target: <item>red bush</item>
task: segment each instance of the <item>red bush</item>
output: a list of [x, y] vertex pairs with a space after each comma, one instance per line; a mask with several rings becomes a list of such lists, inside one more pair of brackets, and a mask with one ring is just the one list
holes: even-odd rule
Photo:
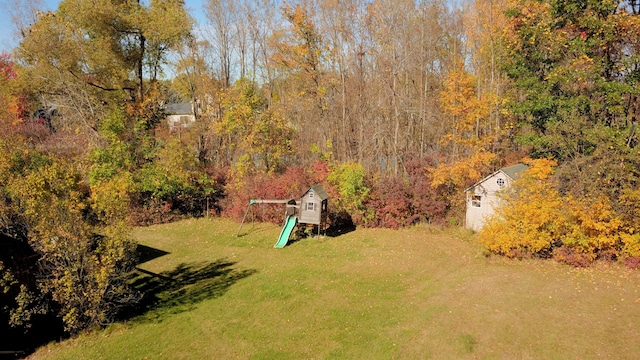
[[435, 188], [431, 186], [432, 179], [428, 175], [426, 169], [434, 165], [434, 160], [429, 156], [420, 158], [416, 157], [406, 161], [405, 165], [408, 175], [408, 180], [407, 182], [410, 187], [412, 213], [416, 215], [416, 221], [439, 224], [444, 224], [448, 212], [450, 208], [450, 202], [443, 189], [444, 188]]
[[416, 218], [412, 211], [410, 200], [411, 196], [409, 186], [403, 183], [403, 180], [398, 178], [385, 178], [378, 181], [374, 186], [372, 199], [369, 204], [375, 209], [375, 217], [371, 222], [371, 226], [376, 227], [383, 227], [396, 229], [407, 226], [413, 223]]
[[563, 246], [556, 248], [553, 252], [553, 257], [556, 261], [577, 267], [587, 267], [592, 264], [594, 260], [590, 254], [586, 254], [575, 250], [567, 246]]
[[[226, 196], [222, 203], [222, 214], [240, 221], [245, 214], [251, 199], [272, 199], [279, 200], [298, 199], [304, 192], [321, 181], [323, 176], [322, 172], [311, 170], [301, 166], [293, 166], [286, 169], [284, 173], [277, 175], [260, 174], [243, 179], [241, 186], [231, 181], [227, 188]], [[284, 204], [254, 204], [251, 210], [256, 221], [279, 223], [283, 221], [286, 208]]]
[[157, 224], [167, 223], [179, 220], [186, 216], [171, 210], [171, 204], [164, 202], [153, 201], [148, 205], [135, 204], [130, 208], [129, 221], [130, 225], [135, 226], [147, 226]]
[[429, 158], [411, 159], [405, 162], [406, 175], [402, 177], [392, 177], [379, 179], [374, 185], [372, 199], [369, 204], [375, 210], [375, 218], [370, 224], [376, 227], [398, 228], [409, 226], [417, 222], [443, 223], [448, 209], [448, 203], [445, 199], [444, 195], [440, 193], [430, 185], [431, 179], [427, 176], [426, 167], [431, 163]]
[[625, 263], [628, 268], [633, 269], [640, 269], [640, 256], [637, 256], [633, 257], [629, 257], [625, 259]]
[[[444, 195], [430, 185], [431, 181], [425, 169], [432, 163], [430, 158], [426, 157], [421, 159], [408, 159], [405, 163], [406, 174], [402, 177], [394, 177], [382, 178], [373, 185], [370, 199], [366, 204], [374, 210], [375, 216], [367, 225], [375, 227], [397, 228], [409, 226], [418, 222], [424, 222], [440, 224], [444, 223], [449, 204]], [[241, 185], [234, 179], [229, 179], [224, 197], [219, 203], [222, 216], [230, 217], [240, 221], [247, 210], [251, 199], [275, 199], [280, 200], [293, 199], [297, 200], [308, 188], [320, 183], [329, 195], [329, 217], [332, 223], [343, 222], [353, 224], [353, 214], [339, 213], [330, 205], [338, 199], [339, 194], [326, 180], [330, 170], [328, 163], [319, 161], [309, 167], [299, 166], [291, 166], [280, 174], [259, 174], [242, 179]], [[253, 204], [250, 215], [257, 221], [273, 222], [278, 224], [283, 221], [286, 208], [284, 204]]]

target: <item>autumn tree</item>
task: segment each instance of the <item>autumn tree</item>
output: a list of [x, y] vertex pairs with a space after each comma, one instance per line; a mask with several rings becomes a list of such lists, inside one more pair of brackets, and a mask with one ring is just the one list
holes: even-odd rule
[[297, 155], [304, 161], [309, 160], [308, 151], [312, 145], [323, 147], [329, 138], [331, 130], [320, 128], [313, 124], [326, 123], [326, 97], [327, 90], [323, 79], [324, 71], [322, 60], [324, 50], [323, 39], [314, 19], [315, 9], [314, 2], [305, 2], [300, 4], [286, 5], [281, 8], [282, 16], [286, 22], [287, 26], [272, 34], [270, 40], [274, 50], [269, 60], [274, 67], [276, 76], [270, 85], [274, 96], [278, 97], [278, 102], [271, 105], [286, 117], [298, 131], [292, 145], [301, 151]]
[[556, 162], [547, 158], [529, 162], [529, 167], [515, 185], [501, 195], [502, 211], [489, 218], [479, 234], [479, 240], [490, 251], [511, 257], [534, 256], [549, 257], [562, 236], [567, 218], [562, 206], [563, 202], [560, 195], [551, 182], [551, 178]]
[[[639, 36], [637, 30], [640, 20], [630, 3], [622, 1], [513, 1], [507, 13], [509, 21], [505, 37], [509, 55], [504, 63], [506, 74], [513, 80], [514, 88], [510, 111], [518, 121], [518, 142], [526, 145], [532, 156], [549, 156], [558, 160], [558, 188], [563, 195], [569, 195], [576, 199], [586, 198], [600, 207], [612, 206], [616, 215], [629, 220], [629, 214], [638, 210], [638, 204], [624, 194], [632, 194], [638, 190], [637, 178], [639, 171], [636, 128], [638, 103]], [[630, 229], [632, 221], [628, 221], [627, 225]]]
[[273, 61], [277, 62], [285, 70], [287, 70], [294, 74], [298, 81], [298, 90], [309, 95], [311, 99], [321, 96], [320, 82], [321, 70], [321, 58], [323, 50], [321, 36], [312, 18], [312, 9], [309, 4], [297, 4], [293, 7], [286, 4], [282, 9], [284, 17], [289, 23], [291, 27], [291, 35], [275, 43], [278, 51], [273, 57]]
[[[177, 51], [177, 59], [174, 64], [175, 73], [170, 82], [169, 92], [173, 97], [172, 102], [191, 102], [196, 122], [191, 127], [188, 138], [182, 139], [195, 151], [199, 164], [205, 166], [214, 165], [219, 167], [220, 161], [216, 146], [219, 145], [219, 136], [211, 130], [213, 123], [219, 120], [221, 113], [219, 94], [224, 88], [214, 73], [212, 64], [207, 59], [212, 46], [206, 41], [198, 41], [193, 39]], [[179, 129], [178, 137], [182, 136]]]
[[[125, 276], [133, 265], [135, 243], [128, 235], [128, 228], [125, 222], [126, 211], [122, 212], [114, 198], [94, 197], [97, 193], [83, 180], [82, 165], [68, 160], [51, 158], [25, 146], [15, 146], [17, 138], [0, 140], [0, 147], [7, 156], [0, 165], [0, 182], [2, 186], [2, 205], [0, 211], [3, 234], [8, 229], [13, 237], [25, 240], [36, 256], [38, 270], [30, 269], [37, 285], [36, 297], [41, 311], [48, 309], [60, 317], [67, 331], [74, 333], [89, 327], [99, 326], [112, 320], [120, 307], [129, 305], [136, 301], [136, 296], [128, 287]], [[25, 321], [29, 322], [29, 316], [20, 316]]]
[[235, 176], [239, 182], [244, 176], [254, 172], [267, 173], [284, 169], [286, 159], [291, 152], [291, 142], [294, 132], [288, 121], [277, 111], [267, 106], [267, 100], [256, 84], [242, 78], [227, 92], [223, 93], [221, 102], [223, 110], [223, 115], [219, 122], [214, 124], [214, 130], [222, 136], [219, 151], [227, 154], [227, 158], [234, 171]]
[[[54, 152], [45, 154], [19, 137], [3, 139], [3, 153], [9, 154], [1, 174], [4, 204], [2, 218], [9, 220], [18, 233], [38, 256], [37, 282], [39, 291], [49, 308], [55, 310], [71, 334], [112, 320], [120, 307], [135, 302], [136, 296], [127, 286], [125, 276], [132, 269], [136, 244], [129, 236], [128, 218], [130, 205], [135, 198], [134, 175], [146, 164], [155, 161], [153, 132], [163, 115], [157, 81], [167, 63], [169, 51], [189, 37], [190, 23], [182, 2], [169, 0], [153, 1], [147, 5], [134, 1], [97, 1], [68, 0], [60, 3], [56, 11], [42, 13], [24, 34], [16, 54], [18, 84], [10, 93], [15, 96], [22, 90], [37, 96], [38, 106], [55, 106], [63, 115], [65, 128], [70, 128], [89, 139], [88, 157], [60, 156]], [[13, 142], [21, 145], [12, 150], [6, 147]]]
[[428, 170], [432, 175], [432, 187], [445, 187], [447, 191], [455, 209], [462, 209], [464, 202], [464, 189], [480, 179], [487, 173], [495, 163], [497, 156], [492, 151], [492, 143], [495, 139], [494, 133], [495, 129], [490, 118], [490, 111], [493, 97], [491, 93], [479, 93], [476, 84], [476, 77], [466, 71], [460, 63], [459, 66], [448, 75], [441, 93], [441, 106], [447, 120], [444, 125], [445, 133], [440, 141], [445, 157], [443, 161]]
[[67, 0], [60, 3], [56, 11], [43, 13], [29, 29], [16, 52], [22, 70], [24, 85], [43, 95], [45, 102], [57, 105], [68, 120], [97, 132], [98, 124], [105, 115], [105, 102], [112, 103], [114, 97], [118, 99], [124, 93], [132, 101], [143, 102], [145, 95], [145, 83], [157, 79], [167, 61], [168, 52], [189, 36], [190, 20], [181, 2], [173, 0], [156, 0], [146, 6], [136, 1], [108, 1], [90, 2], [82, 0]]
[[503, 155], [510, 151], [515, 150], [513, 145], [509, 140], [509, 132], [512, 127], [512, 119], [504, 110], [504, 105], [508, 98], [509, 80], [501, 68], [506, 56], [504, 42], [503, 31], [507, 25], [506, 9], [510, 3], [506, 0], [479, 0], [474, 2], [464, 16], [465, 31], [469, 40], [470, 51], [476, 82], [477, 92], [484, 95], [489, 111], [487, 128], [494, 137], [492, 145], [493, 152], [499, 152]]
[[[0, 57], [0, 135], [0, 148], [4, 155], [0, 159], [0, 242], [2, 249], [0, 256], [0, 307], [2, 314], [0, 318], [0, 330], [10, 335], [12, 327], [20, 327], [24, 330], [30, 326], [33, 315], [40, 314], [43, 310], [38, 301], [38, 292], [34, 274], [31, 273], [34, 253], [27, 243], [25, 231], [26, 225], [21, 215], [12, 205], [12, 201], [8, 187], [11, 177], [11, 169], [15, 165], [11, 155], [16, 150], [22, 148], [21, 143], [23, 139], [16, 137], [16, 127], [22, 123], [26, 105], [26, 100], [15, 92], [15, 84], [17, 76], [14, 63], [8, 54], [2, 53]], [[9, 137], [14, 146], [9, 147]]]
[[19, 91], [17, 85], [17, 73], [15, 63], [8, 54], [3, 52], [0, 56], [0, 131], [6, 134], [19, 123], [23, 121], [24, 114], [27, 110], [27, 99]]

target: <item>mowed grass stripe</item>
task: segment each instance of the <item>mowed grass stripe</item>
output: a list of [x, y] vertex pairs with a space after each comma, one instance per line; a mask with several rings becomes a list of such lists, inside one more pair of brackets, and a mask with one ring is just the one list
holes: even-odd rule
[[326, 237], [300, 240], [283, 249], [273, 249], [280, 230], [278, 226], [266, 224], [244, 224], [240, 237], [235, 237], [239, 224], [226, 219], [199, 219], [137, 229], [134, 234], [141, 244], [168, 253], [140, 265], [146, 271], [176, 278], [178, 285], [157, 294], [163, 300], [141, 315], [98, 331], [40, 349], [32, 358], [39, 359], [318, 359], [589, 359], [593, 358], [634, 359], [640, 351], [640, 280], [638, 272], [625, 269], [615, 264], [599, 264], [589, 269], [578, 269], [547, 261], [533, 260], [515, 261], [485, 256], [471, 234], [457, 229], [442, 232], [423, 227], [401, 230], [362, 229], [334, 238]]

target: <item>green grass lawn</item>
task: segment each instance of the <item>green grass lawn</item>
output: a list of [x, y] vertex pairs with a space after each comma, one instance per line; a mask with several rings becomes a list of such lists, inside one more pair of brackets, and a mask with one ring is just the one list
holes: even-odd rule
[[35, 359], [566, 359], [637, 359], [640, 351], [640, 272], [627, 270], [616, 264], [598, 264], [588, 269], [579, 269], [547, 261], [518, 261], [486, 256], [470, 234], [459, 230], [437, 231], [424, 227], [402, 230], [361, 229], [341, 236], [304, 239], [282, 249], [273, 249], [280, 230], [277, 226], [268, 224], [244, 225], [240, 238], [235, 237], [238, 224], [225, 219], [198, 219], [134, 230], [135, 238], [158, 256], [138, 266], [144, 271], [135, 284], [156, 298], [146, 312], [105, 329], [41, 348], [31, 357]]

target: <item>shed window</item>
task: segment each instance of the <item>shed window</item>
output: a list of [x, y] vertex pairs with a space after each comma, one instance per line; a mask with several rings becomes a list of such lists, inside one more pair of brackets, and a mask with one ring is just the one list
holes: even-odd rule
[[498, 186], [503, 187], [505, 184], [505, 182], [503, 178], [498, 178], [496, 181]]
[[481, 196], [477, 195], [474, 195], [473, 194], [471, 203], [472, 207], [481, 207]]
[[314, 198], [314, 192], [312, 191], [308, 193], [308, 197], [311, 199]]
[[306, 208], [307, 211], [314, 211], [315, 207], [315, 203], [309, 202], [308, 201]]

